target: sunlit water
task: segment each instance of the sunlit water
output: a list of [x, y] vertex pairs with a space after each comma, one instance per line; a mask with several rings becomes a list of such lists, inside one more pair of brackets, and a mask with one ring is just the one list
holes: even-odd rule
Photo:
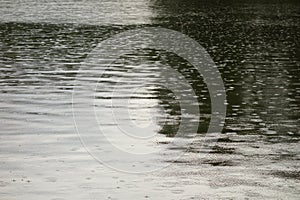
[[[299, 127], [300, 93], [299, 70], [299, 4], [287, 1], [281, 4], [244, 1], [223, 4], [219, 2], [185, 1], [72, 1], [32, 1], [0, 1], [0, 77], [1, 118], [0, 125], [0, 195], [1, 199], [186, 199], [217, 198], [283, 198], [296, 199], [299, 195]], [[208, 52], [220, 70], [226, 89], [228, 104], [226, 122], [221, 137], [217, 138], [216, 134], [205, 135], [210, 118], [210, 100], [208, 90], [202, 78], [189, 63], [177, 56], [166, 52], [144, 49], [129, 55], [123, 55], [101, 75], [98, 67], [84, 68], [87, 56], [101, 41], [125, 30], [148, 26], [159, 26], [179, 31], [198, 41]], [[169, 67], [181, 73], [188, 83], [192, 85], [199, 102], [200, 118], [197, 136], [186, 129], [190, 136], [181, 140], [194, 139], [188, 146], [172, 146], [172, 141], [180, 124], [181, 113], [179, 101], [169, 89], [164, 86], [166, 81], [160, 73], [162, 69]], [[87, 134], [99, 130], [99, 126], [112, 144], [124, 152], [146, 154], [141, 161], [115, 154], [103, 144], [100, 137]], [[150, 173], [135, 175], [112, 169], [116, 164], [130, 166], [130, 172], [156, 168], [161, 170]], [[82, 85], [98, 85], [89, 92], [90, 96], [79, 95], [72, 101], [73, 92], [82, 93]], [[87, 99], [92, 99], [93, 112], [85, 115]], [[73, 119], [73, 107], [84, 113], [77, 121]], [[190, 125], [199, 121], [195, 116], [190, 116]], [[82, 76], [80, 69], [88, 70], [88, 76]], [[90, 121], [91, 117], [99, 121], [98, 127]], [[88, 135], [91, 139], [83, 146], [82, 141]], [[106, 158], [104, 165], [96, 160]], [[77, 130], [80, 123], [85, 130]]]

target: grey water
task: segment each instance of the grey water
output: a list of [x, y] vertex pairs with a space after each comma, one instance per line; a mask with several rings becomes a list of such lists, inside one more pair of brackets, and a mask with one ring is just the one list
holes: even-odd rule
[[[176, 0], [150, 0], [118, 1], [100, 0], [24, 1], [20, 0], [12, 1], [0, 0], [0, 195], [1, 199], [184, 199], [298, 199], [300, 194], [299, 168], [300, 100], [299, 13], [300, 3], [290, 0], [251, 1], [245, 0], [230, 1]], [[122, 55], [107, 68], [103, 74], [101, 66], [88, 68], [85, 63], [99, 43], [125, 31], [145, 27], [161, 27], [177, 31], [190, 37], [204, 47], [220, 71], [225, 86], [227, 99], [227, 113], [222, 134], [206, 133], [211, 117], [211, 99], [203, 77], [187, 61], [172, 53], [145, 48], [126, 55]], [[166, 85], [164, 78], [160, 73], [163, 68], [171, 68], [182, 75], [186, 82], [191, 85], [199, 105], [200, 119], [191, 116], [185, 130], [193, 137], [193, 142], [182, 146], [172, 146], [173, 139], [184, 141], [189, 139], [176, 137], [181, 121], [180, 101]], [[96, 132], [103, 131], [110, 144], [123, 152], [129, 152], [125, 157], [112, 151]], [[85, 96], [83, 85], [90, 86], [90, 96]], [[141, 160], [135, 160], [130, 155], [143, 154]], [[190, 131], [195, 122], [200, 125], [194, 133]], [[135, 174], [146, 169], [158, 169], [152, 172]], [[74, 110], [81, 115], [74, 119]], [[174, 89], [180, 85], [174, 84]]]

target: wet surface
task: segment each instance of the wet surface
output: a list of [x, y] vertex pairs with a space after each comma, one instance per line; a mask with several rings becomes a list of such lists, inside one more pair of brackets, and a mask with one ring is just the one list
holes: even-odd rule
[[[63, 1], [52, 3], [45, 1], [0, 1], [0, 77], [0, 119], [0, 195], [1, 199], [153, 199], [247, 198], [254, 199], [278, 198], [285, 199], [296, 199], [299, 195], [299, 136], [300, 132], [299, 31], [299, 4], [289, 0], [284, 3], [273, 3], [241, 1], [222, 3], [218, 1], [144, 1], [114, 1]], [[202, 78], [188, 62], [173, 54], [151, 49], [142, 49], [131, 54], [121, 56], [99, 79], [99, 67], [88, 69], [89, 76], [81, 78], [79, 71], [91, 51], [102, 41], [123, 31], [147, 26], [168, 28], [182, 32], [200, 43], [207, 51], [218, 67], [224, 81], [228, 101], [226, 121], [222, 135], [206, 134], [211, 110], [209, 92]], [[144, 163], [133, 163], [129, 156], [121, 158], [106, 151], [101, 141], [82, 146], [73, 118], [72, 106], [84, 112], [86, 100], [83, 96], [72, 102], [73, 88], [80, 93], [82, 84], [98, 84], [93, 93], [95, 112], [107, 137], [124, 151], [145, 153], [154, 152], [145, 157]], [[190, 116], [190, 123], [199, 122], [198, 134], [187, 131], [195, 139], [187, 146], [172, 146], [172, 141], [180, 124], [181, 114], [179, 101], [169, 89], [164, 86], [164, 77], [159, 75], [162, 66], [170, 67], [181, 74], [193, 88], [199, 102], [200, 119]], [[121, 161], [125, 164], [132, 163], [131, 171], [148, 165], [168, 167], [156, 172], [136, 175], [117, 171], [106, 166]], [[121, 133], [116, 127], [126, 128], [130, 120], [140, 127], [144, 127], [155, 121], [145, 132], [130, 129], [134, 137], [154, 137], [136, 142], [132, 138], [119, 140]], [[90, 144], [98, 154], [112, 156], [104, 166], [98, 162], [87, 152]], [[89, 131], [98, 129], [91, 126], [88, 116], [82, 115], [79, 122], [85, 125]], [[119, 114], [115, 116], [117, 120], [112, 120], [109, 115], [111, 99], [115, 99], [114, 108]], [[130, 100], [130, 107], [124, 105], [122, 99]], [[123, 112], [129, 111], [131, 119], [124, 117]], [[85, 131], [79, 134], [84, 138]]]

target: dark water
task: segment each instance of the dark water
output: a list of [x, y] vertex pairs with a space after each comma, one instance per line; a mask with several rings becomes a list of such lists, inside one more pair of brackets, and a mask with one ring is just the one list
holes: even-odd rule
[[[194, 0], [120, 1], [65, 1], [55, 2], [31, 1], [0, 1], [0, 99], [1, 118], [0, 153], [0, 198], [5, 199], [125, 199], [133, 198], [148, 199], [251, 198], [255, 199], [276, 198], [298, 199], [299, 193], [299, 148], [300, 120], [299, 3], [292, 1], [198, 1]], [[122, 31], [150, 26], [168, 28], [185, 34], [197, 41], [205, 48], [219, 69], [225, 85], [228, 104], [226, 120], [221, 138], [212, 134], [204, 138], [211, 116], [210, 95], [203, 79], [186, 60], [170, 53], [146, 48], [121, 57], [111, 65], [99, 82], [99, 68], [88, 68], [89, 76], [80, 79], [80, 70], [89, 54], [100, 42]], [[152, 154], [144, 157], [143, 163], [119, 156], [107, 151], [99, 139], [91, 137], [89, 145], [100, 157], [107, 154], [109, 166], [115, 163], [132, 164], [132, 172], [151, 165], [158, 168], [166, 164], [173, 164], [158, 172], [134, 175], [116, 171], [95, 161], [81, 143], [75, 128], [75, 123], [81, 123], [89, 131], [97, 130], [90, 121], [90, 116], [82, 115], [79, 122], [74, 122], [72, 107], [85, 112], [85, 97], [71, 101], [74, 89], [80, 92], [82, 84], [96, 84], [97, 88], [93, 91], [95, 114], [110, 141], [121, 149], [133, 153], [140, 152]], [[194, 90], [200, 109], [200, 120], [191, 116], [190, 123], [199, 122], [196, 139], [191, 145], [178, 148], [169, 144], [180, 126], [181, 113], [179, 101], [169, 89], [165, 87], [158, 66], [169, 66], [181, 73]], [[135, 140], [121, 137], [122, 129], [132, 120], [137, 127], [128, 131], [138, 137], [155, 137], [150, 140]], [[113, 105], [115, 111], [119, 113], [114, 121], [110, 115], [112, 98], [117, 99]], [[216, 139], [217, 143], [209, 147], [200, 145]], [[141, 132], [138, 128], [150, 125], [146, 132]], [[127, 118], [121, 113], [129, 111], [131, 118]], [[130, 106], [123, 103], [130, 99]], [[182, 155], [177, 159], [172, 155]]]

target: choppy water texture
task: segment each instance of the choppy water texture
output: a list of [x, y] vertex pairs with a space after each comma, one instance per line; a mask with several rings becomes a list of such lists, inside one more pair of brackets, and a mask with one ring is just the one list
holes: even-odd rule
[[[184, 0], [86, 1], [65, 0], [59, 1], [10, 1], [0, 0], [0, 99], [0, 131], [0, 199], [8, 199], [146, 199], [233, 199], [237, 198], [264, 199], [268, 198], [285, 199], [299, 199], [299, 133], [300, 88], [299, 57], [299, 3], [292, 1], [265, 1], [261, 2], [253, 1], [212, 1]], [[218, 67], [225, 84], [228, 102], [226, 122], [221, 137], [217, 138], [216, 134], [205, 135], [211, 112], [209, 93], [203, 79], [188, 62], [173, 54], [146, 48], [120, 56], [99, 79], [99, 66], [87, 68], [89, 76], [82, 77], [78, 70], [83, 66], [90, 52], [102, 41], [122, 31], [148, 26], [169, 28], [184, 33], [199, 42], [207, 51]], [[84, 111], [87, 96], [82, 96], [72, 103], [72, 94], [74, 87], [80, 94], [83, 84], [97, 85], [92, 91], [94, 115], [112, 143], [124, 151], [135, 153], [147, 153], [142, 163], [134, 163], [130, 157], [119, 157], [107, 150], [97, 136], [91, 138], [92, 149], [98, 153], [94, 157], [108, 155], [107, 165], [123, 162], [128, 165], [132, 162], [132, 171], [139, 171], [139, 167], [171, 165], [154, 173], [134, 174], [119, 172], [97, 162], [87, 151], [81, 143], [73, 119], [72, 106]], [[199, 103], [200, 121], [189, 115], [191, 124], [199, 121], [198, 133], [192, 144], [185, 146], [172, 146], [172, 140], [180, 125], [181, 113], [179, 101], [169, 89], [164, 86], [163, 76], [160, 76], [161, 67], [169, 67], [181, 73], [194, 90]], [[84, 124], [87, 131], [80, 130], [80, 136], [99, 128], [91, 125], [89, 116], [82, 115], [79, 123]], [[122, 136], [123, 132], [132, 134], [129, 140]], [[110, 112], [112, 108], [118, 114], [111, 118]], [[127, 126], [132, 121], [138, 128]], [[144, 137], [136, 143], [134, 137]], [[144, 133], [139, 130], [150, 125]], [[130, 116], [126, 118], [124, 112], [128, 112]]]

